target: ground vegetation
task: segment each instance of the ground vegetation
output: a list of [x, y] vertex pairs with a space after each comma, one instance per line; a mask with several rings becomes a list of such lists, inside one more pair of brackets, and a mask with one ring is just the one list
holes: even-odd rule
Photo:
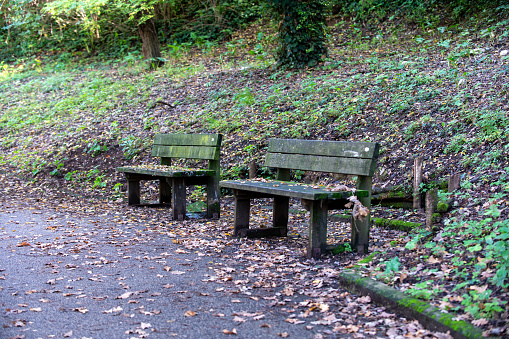
[[[124, 204], [126, 182], [114, 167], [129, 164], [154, 163], [149, 151], [154, 134], [220, 132], [225, 136], [222, 156], [223, 178], [246, 178], [250, 162], [262, 164], [268, 137], [337, 140], [378, 141], [382, 146], [378, 169], [374, 182], [375, 188], [411, 187], [413, 158], [424, 157], [424, 191], [436, 187], [451, 174], [461, 174], [461, 188], [451, 193], [440, 191], [438, 198], [449, 205], [432, 229], [422, 227], [388, 232], [384, 227], [374, 226], [372, 230], [373, 246], [370, 256], [360, 257], [349, 252], [346, 245], [324, 260], [337, 269], [353, 268], [479, 326], [488, 335], [508, 335], [509, 235], [509, 86], [509, 35], [506, 4], [497, 3], [491, 12], [456, 11], [458, 16], [439, 10], [432, 12], [436, 19], [421, 23], [387, 15], [374, 18], [372, 8], [350, 12], [341, 10], [328, 19], [328, 56], [315, 67], [296, 69], [276, 67], [277, 28], [263, 19], [233, 33], [227, 41], [206, 39], [163, 44], [164, 66], [152, 71], [132, 50], [106, 58], [98, 52], [85, 59], [77, 51], [58, 53], [50, 49], [2, 61], [0, 78], [1, 142], [0, 164], [4, 175], [23, 179], [23, 187], [40, 200], [46, 200], [44, 191], [54, 197], [78, 196], [83, 198]], [[375, 207], [375, 217], [424, 224], [424, 214], [417, 210]], [[348, 224], [338, 222], [329, 239], [331, 243], [348, 241]], [[293, 245], [298, 246], [306, 236], [304, 218], [295, 218]], [[294, 180], [327, 184], [327, 177], [295, 172]], [[234, 246], [273, 246], [277, 250], [278, 239], [239, 243]], [[231, 233], [231, 216], [225, 214], [217, 232]], [[253, 221], [262, 225], [268, 223], [263, 202]], [[144, 186], [146, 200], [155, 200], [157, 191], [154, 183]], [[190, 195], [190, 203], [198, 207], [204, 192], [199, 188]], [[258, 176], [273, 177], [272, 169], [259, 167]], [[223, 207], [231, 211], [231, 201]], [[191, 232], [185, 238], [192, 243]]]

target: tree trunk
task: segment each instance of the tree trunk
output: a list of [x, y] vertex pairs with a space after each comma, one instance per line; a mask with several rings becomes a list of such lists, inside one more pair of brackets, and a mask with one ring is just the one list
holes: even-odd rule
[[139, 32], [142, 42], [142, 51], [145, 59], [149, 61], [152, 69], [156, 69], [158, 67], [163, 65], [164, 63], [161, 59], [161, 55], [160, 44], [158, 39], [157, 32], [154, 22], [152, 18], [151, 18], [138, 25]]

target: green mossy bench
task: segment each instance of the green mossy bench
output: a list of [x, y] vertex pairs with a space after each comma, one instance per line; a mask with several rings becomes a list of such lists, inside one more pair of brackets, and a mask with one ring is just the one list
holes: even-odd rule
[[[305, 140], [291, 139], [270, 139], [265, 162], [266, 167], [277, 168], [276, 180], [262, 180], [258, 179], [227, 181], [220, 181], [220, 187], [232, 189], [235, 200], [234, 234], [238, 236], [249, 237], [286, 236], [288, 231], [289, 198], [300, 198], [304, 207], [310, 211], [309, 234], [309, 241], [307, 251], [307, 257], [319, 258], [326, 250], [327, 226], [327, 218], [328, 210], [337, 209], [344, 209], [350, 196], [356, 195], [361, 203], [369, 210], [371, 202], [372, 177], [375, 171], [379, 150], [379, 143]], [[322, 186], [301, 184], [290, 182], [290, 170], [298, 170], [342, 174], [357, 176], [356, 192], [340, 191]], [[249, 229], [250, 209], [250, 200], [257, 198], [273, 198], [273, 227], [262, 229]], [[352, 228], [351, 245], [359, 252], [366, 253], [368, 249], [370, 220], [369, 215], [362, 219], [352, 219]]]
[[[197, 185], [207, 185], [207, 205], [206, 218], [219, 218], [220, 212], [220, 192], [219, 188], [220, 172], [220, 149], [222, 138], [222, 134], [159, 134], [155, 136], [152, 151], [152, 156], [161, 158], [160, 165], [152, 165], [125, 167], [120, 167], [116, 170], [124, 173], [128, 182], [128, 205], [140, 205], [140, 180], [159, 180], [159, 204], [171, 204], [173, 220], [183, 220], [186, 215], [186, 186]], [[171, 166], [171, 158], [208, 160], [208, 169], [198, 169], [182, 168]]]

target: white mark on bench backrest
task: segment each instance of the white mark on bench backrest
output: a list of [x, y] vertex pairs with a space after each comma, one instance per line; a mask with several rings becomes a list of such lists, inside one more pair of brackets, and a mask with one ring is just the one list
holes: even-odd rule
[[369, 150], [369, 148], [367, 146], [365, 149], [365, 152], [368, 152]]
[[354, 151], [350, 151], [349, 150], [345, 151], [345, 154], [353, 157], [359, 157], [359, 153]]

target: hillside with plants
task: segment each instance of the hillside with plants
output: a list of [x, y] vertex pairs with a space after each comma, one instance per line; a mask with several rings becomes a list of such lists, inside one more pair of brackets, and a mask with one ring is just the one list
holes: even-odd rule
[[[327, 55], [316, 67], [292, 68], [278, 67], [274, 57], [277, 46], [277, 24], [258, 14], [256, 5], [235, 9], [242, 17], [227, 29], [213, 21], [198, 26], [196, 13], [180, 12], [166, 29], [161, 45], [163, 64], [154, 71], [142, 57], [139, 40], [131, 27], [116, 33], [107, 24], [107, 16], [96, 22], [105, 34], [93, 35], [93, 27], [68, 33], [62, 20], [47, 21], [44, 29], [34, 26], [15, 37], [9, 34], [17, 27], [23, 27], [19, 9], [18, 21], [6, 22], [16, 7], [0, 10], [5, 28], [1, 40], [17, 42], [2, 48], [0, 66], [0, 166], [4, 189], [17, 198], [40, 202], [74, 196], [86, 200], [106, 201], [117, 208], [125, 205], [126, 180], [114, 169], [118, 166], [156, 163], [149, 150], [156, 133], [223, 133], [222, 179], [247, 178], [250, 162], [259, 164], [258, 176], [271, 177], [275, 174], [263, 165], [268, 138], [294, 138], [380, 142], [381, 150], [373, 187], [380, 192], [397, 187], [404, 195], [410, 194], [413, 160], [420, 155], [424, 160], [424, 190], [438, 186], [452, 174], [461, 174], [461, 188], [451, 193], [440, 192], [439, 197], [450, 206], [431, 231], [422, 226], [380, 240], [381, 226], [373, 226], [372, 234], [376, 244], [367, 258], [348, 253], [332, 254], [329, 263], [335, 262], [335, 268], [358, 265], [358, 270], [471, 322], [490, 335], [509, 335], [509, 76], [509, 5], [500, 2], [491, 7], [482, 2], [471, 8], [459, 0], [449, 7], [426, 5], [401, 8], [401, 13], [383, 2], [336, 2], [328, 19]], [[374, 216], [424, 224], [424, 213], [415, 210], [375, 207]], [[295, 172], [294, 180], [323, 183], [330, 179]], [[154, 200], [158, 191], [152, 182], [143, 187], [148, 200]], [[10, 191], [7, 184], [14, 181], [28, 193]], [[192, 203], [199, 202], [204, 193], [199, 189], [191, 195]], [[173, 29], [187, 18], [186, 30]], [[59, 34], [49, 34], [60, 21]], [[24, 22], [36, 25], [29, 15]], [[226, 191], [225, 204], [232, 203]], [[205, 27], [215, 27], [209, 34]]]

